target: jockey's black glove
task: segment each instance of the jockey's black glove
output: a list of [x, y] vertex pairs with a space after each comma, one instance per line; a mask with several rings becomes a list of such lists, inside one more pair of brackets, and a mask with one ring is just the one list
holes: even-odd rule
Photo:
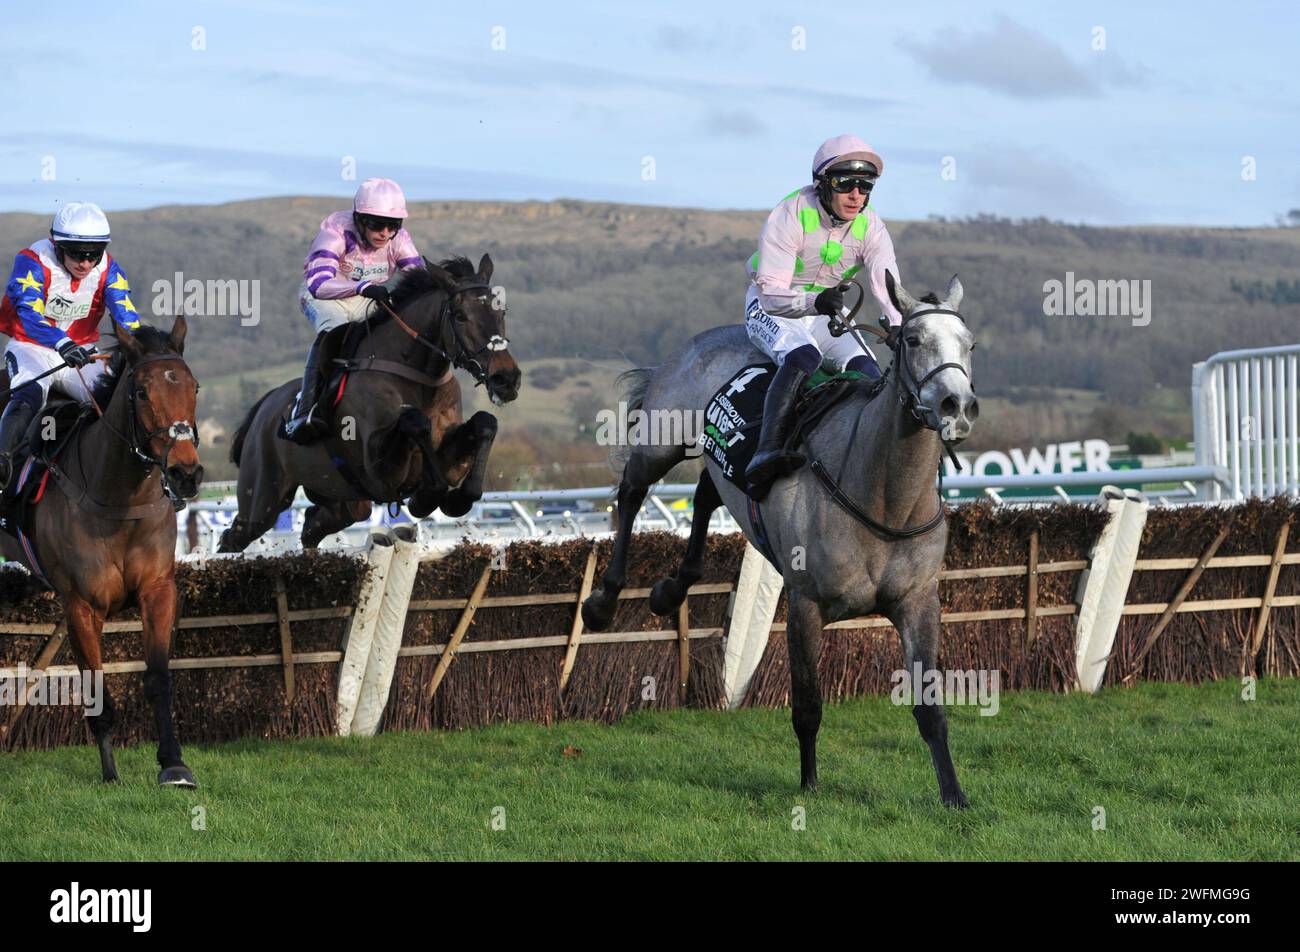
[[839, 316], [843, 306], [844, 292], [839, 286], [825, 289], [815, 297], [814, 306], [817, 313], [829, 316]]
[[385, 286], [377, 284], [371, 284], [362, 289], [361, 296], [386, 304], [389, 302], [389, 291]]
[[68, 367], [75, 368], [81, 368], [92, 360], [93, 354], [86, 348], [68, 339], [55, 348]]

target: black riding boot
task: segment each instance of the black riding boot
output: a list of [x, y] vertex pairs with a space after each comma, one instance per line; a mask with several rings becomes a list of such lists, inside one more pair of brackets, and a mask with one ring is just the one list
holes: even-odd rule
[[794, 410], [803, 385], [809, 375], [802, 369], [787, 362], [780, 366], [765, 397], [761, 432], [757, 449], [745, 473], [751, 495], [760, 501], [765, 495], [772, 481], [792, 472], [805, 462], [805, 457], [795, 452], [787, 452], [784, 448], [795, 422]]
[[329, 429], [322, 410], [318, 405], [318, 396], [323, 383], [324, 362], [322, 358], [323, 342], [327, 333], [317, 335], [308, 354], [299, 397], [294, 407], [292, 418], [284, 424], [280, 436], [299, 445], [306, 445], [326, 435]]
[[7, 489], [13, 475], [13, 453], [26, 432], [36, 413], [36, 408], [24, 400], [13, 399], [8, 403], [0, 420], [0, 490]]

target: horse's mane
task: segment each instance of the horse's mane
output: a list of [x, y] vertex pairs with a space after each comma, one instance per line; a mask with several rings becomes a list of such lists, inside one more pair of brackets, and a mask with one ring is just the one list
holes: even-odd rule
[[[119, 345], [112, 352], [106, 372], [100, 375], [93, 389], [94, 400], [101, 407], [107, 407], [122, 377], [127, 361], [126, 350]], [[141, 324], [133, 334], [133, 339], [141, 348], [143, 355], [177, 353], [171, 343], [170, 335], [152, 326]]]
[[[430, 292], [452, 290], [442, 276], [428, 267], [429, 263], [426, 258], [424, 267], [413, 268], [403, 272], [397, 285], [390, 295], [391, 305], [395, 310], [399, 310], [414, 299]], [[464, 256], [452, 256], [437, 263], [437, 267], [457, 281], [473, 278], [477, 272], [472, 263]]]

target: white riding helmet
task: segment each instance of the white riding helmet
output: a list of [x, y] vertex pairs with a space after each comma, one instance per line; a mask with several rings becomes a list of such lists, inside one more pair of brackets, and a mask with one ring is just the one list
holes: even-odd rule
[[51, 228], [51, 234], [54, 241], [101, 242], [106, 244], [111, 241], [109, 223], [103, 211], [94, 203], [71, 202], [62, 206], [55, 215]]

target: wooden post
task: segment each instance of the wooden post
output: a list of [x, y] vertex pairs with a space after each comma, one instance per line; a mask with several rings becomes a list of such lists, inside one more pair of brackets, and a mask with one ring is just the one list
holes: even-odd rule
[[1269, 572], [1261, 606], [1257, 615], [1251, 639], [1251, 661], [1258, 656], [1271, 611], [1271, 605], [1289, 533], [1292, 517], [1288, 516], [1278, 532]]
[[282, 576], [277, 575], [275, 584], [276, 594], [277, 617], [279, 630], [286, 700], [287, 705], [292, 705], [295, 693], [293, 650], [292, 645], [285, 584]]
[[1032, 647], [1037, 637], [1037, 614], [1038, 538], [1038, 529], [1031, 531], [1029, 546], [1029, 555], [1027, 569], [1026, 617], [1027, 639], [1028, 646]]
[[440, 658], [427, 691], [426, 700], [431, 701], [446, 673], [471, 623], [486, 590], [492, 569], [492, 563], [489, 559], [465, 607], [449, 641]]
[[49, 665], [57, 654], [67, 636], [67, 627], [66, 618], [59, 621], [49, 639], [31, 665], [33, 670], [42, 670]]
[[0, 737], [5, 736], [15, 725], [26, 709], [27, 693], [36, 682], [36, 678], [32, 676], [32, 672], [42, 671], [49, 666], [66, 638], [67, 632], [66, 618], [62, 618], [56, 625], [49, 639], [33, 661], [28, 675], [22, 687], [22, 702], [16, 704], [9, 710], [2, 712], [4, 716], [0, 720]]
[[583, 603], [590, 594], [593, 586], [596, 563], [596, 544], [593, 540], [585, 565], [582, 583], [577, 597], [577, 601], [559, 681], [559, 691], [562, 695], [566, 689], [572, 673], [583, 630], [582, 607]]
[[679, 703], [684, 705], [686, 701], [689, 670], [690, 647], [689, 642], [689, 594], [678, 608], [677, 627], [679, 654]]
[[1124, 680], [1130, 680], [1136, 676], [1136, 668], [1149, 652], [1158, 637], [1163, 631], [1188, 595], [1222, 542], [1226, 538], [1235, 522], [1237, 514], [1233, 513], [1213, 540], [1189, 573], [1173, 598], [1167, 605], [1132, 663], [1133, 667]]

